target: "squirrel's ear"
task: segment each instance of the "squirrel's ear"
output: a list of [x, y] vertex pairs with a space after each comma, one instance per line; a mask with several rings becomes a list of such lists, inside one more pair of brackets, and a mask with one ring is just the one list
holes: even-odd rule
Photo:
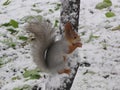
[[68, 21], [65, 25], [65, 31], [69, 31], [72, 30], [72, 24], [69, 22]]

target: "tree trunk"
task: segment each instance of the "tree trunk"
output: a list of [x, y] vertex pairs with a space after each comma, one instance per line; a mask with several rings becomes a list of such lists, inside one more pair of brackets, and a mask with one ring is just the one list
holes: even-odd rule
[[60, 27], [60, 31], [62, 35], [63, 29], [64, 24], [68, 21], [72, 23], [74, 30], [78, 31], [79, 17], [80, 4], [80, 0], [61, 0], [62, 7], [61, 12], [61, 17], [60, 21], [61, 19]]
[[[60, 33], [62, 34], [64, 28], [63, 27], [65, 23], [69, 21], [70, 22], [72, 23], [73, 27], [73, 29], [77, 32], [78, 31], [79, 17], [80, 4], [80, 0], [61, 0], [62, 6], [61, 13], [61, 17], [60, 21], [61, 19], [60, 28]], [[71, 70], [75, 72], [72, 72], [69, 78], [67, 78], [62, 82], [64, 82], [63, 85], [57, 90], [70, 90], [70, 89], [72, 85], [78, 69], [79, 67], [79, 63], [77, 62], [76, 61], [74, 66], [71, 66], [73, 70]], [[75, 57], [76, 55], [74, 57], [76, 58], [78, 57]]]

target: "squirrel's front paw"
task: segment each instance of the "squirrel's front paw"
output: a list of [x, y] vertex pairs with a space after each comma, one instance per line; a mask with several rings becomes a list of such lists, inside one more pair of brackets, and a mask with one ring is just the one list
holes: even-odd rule
[[60, 74], [63, 74], [64, 73], [69, 75], [71, 72], [71, 70], [69, 69], [65, 69], [57, 72]]

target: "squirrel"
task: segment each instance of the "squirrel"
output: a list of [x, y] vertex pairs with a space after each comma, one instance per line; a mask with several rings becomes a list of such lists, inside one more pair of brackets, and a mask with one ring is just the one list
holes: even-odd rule
[[52, 27], [51, 23], [44, 19], [44, 20], [33, 19], [33, 20], [28, 23], [27, 24], [25, 27], [26, 29], [34, 34], [35, 38], [32, 42], [32, 53], [33, 59], [35, 63], [40, 70], [44, 72], [56, 73], [61, 74], [65, 73], [66, 74], [70, 74], [71, 71], [70, 68], [66, 67], [67, 59], [67, 55], [72, 53], [77, 47], [82, 47], [82, 45], [80, 37], [73, 29], [72, 24], [70, 22], [66, 22], [64, 26], [64, 32], [63, 36], [60, 40], [56, 41], [55, 40], [55, 29], [53, 28]]

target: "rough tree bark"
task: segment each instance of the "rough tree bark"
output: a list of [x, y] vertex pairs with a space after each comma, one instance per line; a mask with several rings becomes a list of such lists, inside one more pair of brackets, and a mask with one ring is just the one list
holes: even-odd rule
[[[73, 29], [77, 32], [78, 31], [79, 17], [80, 4], [80, 0], [61, 0], [62, 7], [61, 12], [61, 17], [60, 21], [61, 19], [60, 28], [60, 32], [62, 35], [63, 29], [64, 24], [68, 21], [72, 23], [73, 27]], [[72, 85], [78, 69], [79, 68], [79, 64], [77, 61], [76, 64], [73, 68], [72, 66], [72, 68], [74, 72], [70, 73], [72, 74], [71, 77], [65, 79], [63, 85], [57, 90], [70, 90], [70, 89]]]
[[78, 31], [79, 17], [80, 4], [80, 0], [61, 0], [62, 7], [61, 10], [61, 17], [60, 21], [61, 19], [60, 27], [60, 31], [62, 35], [63, 29], [64, 24], [68, 21], [72, 23], [74, 30]]

